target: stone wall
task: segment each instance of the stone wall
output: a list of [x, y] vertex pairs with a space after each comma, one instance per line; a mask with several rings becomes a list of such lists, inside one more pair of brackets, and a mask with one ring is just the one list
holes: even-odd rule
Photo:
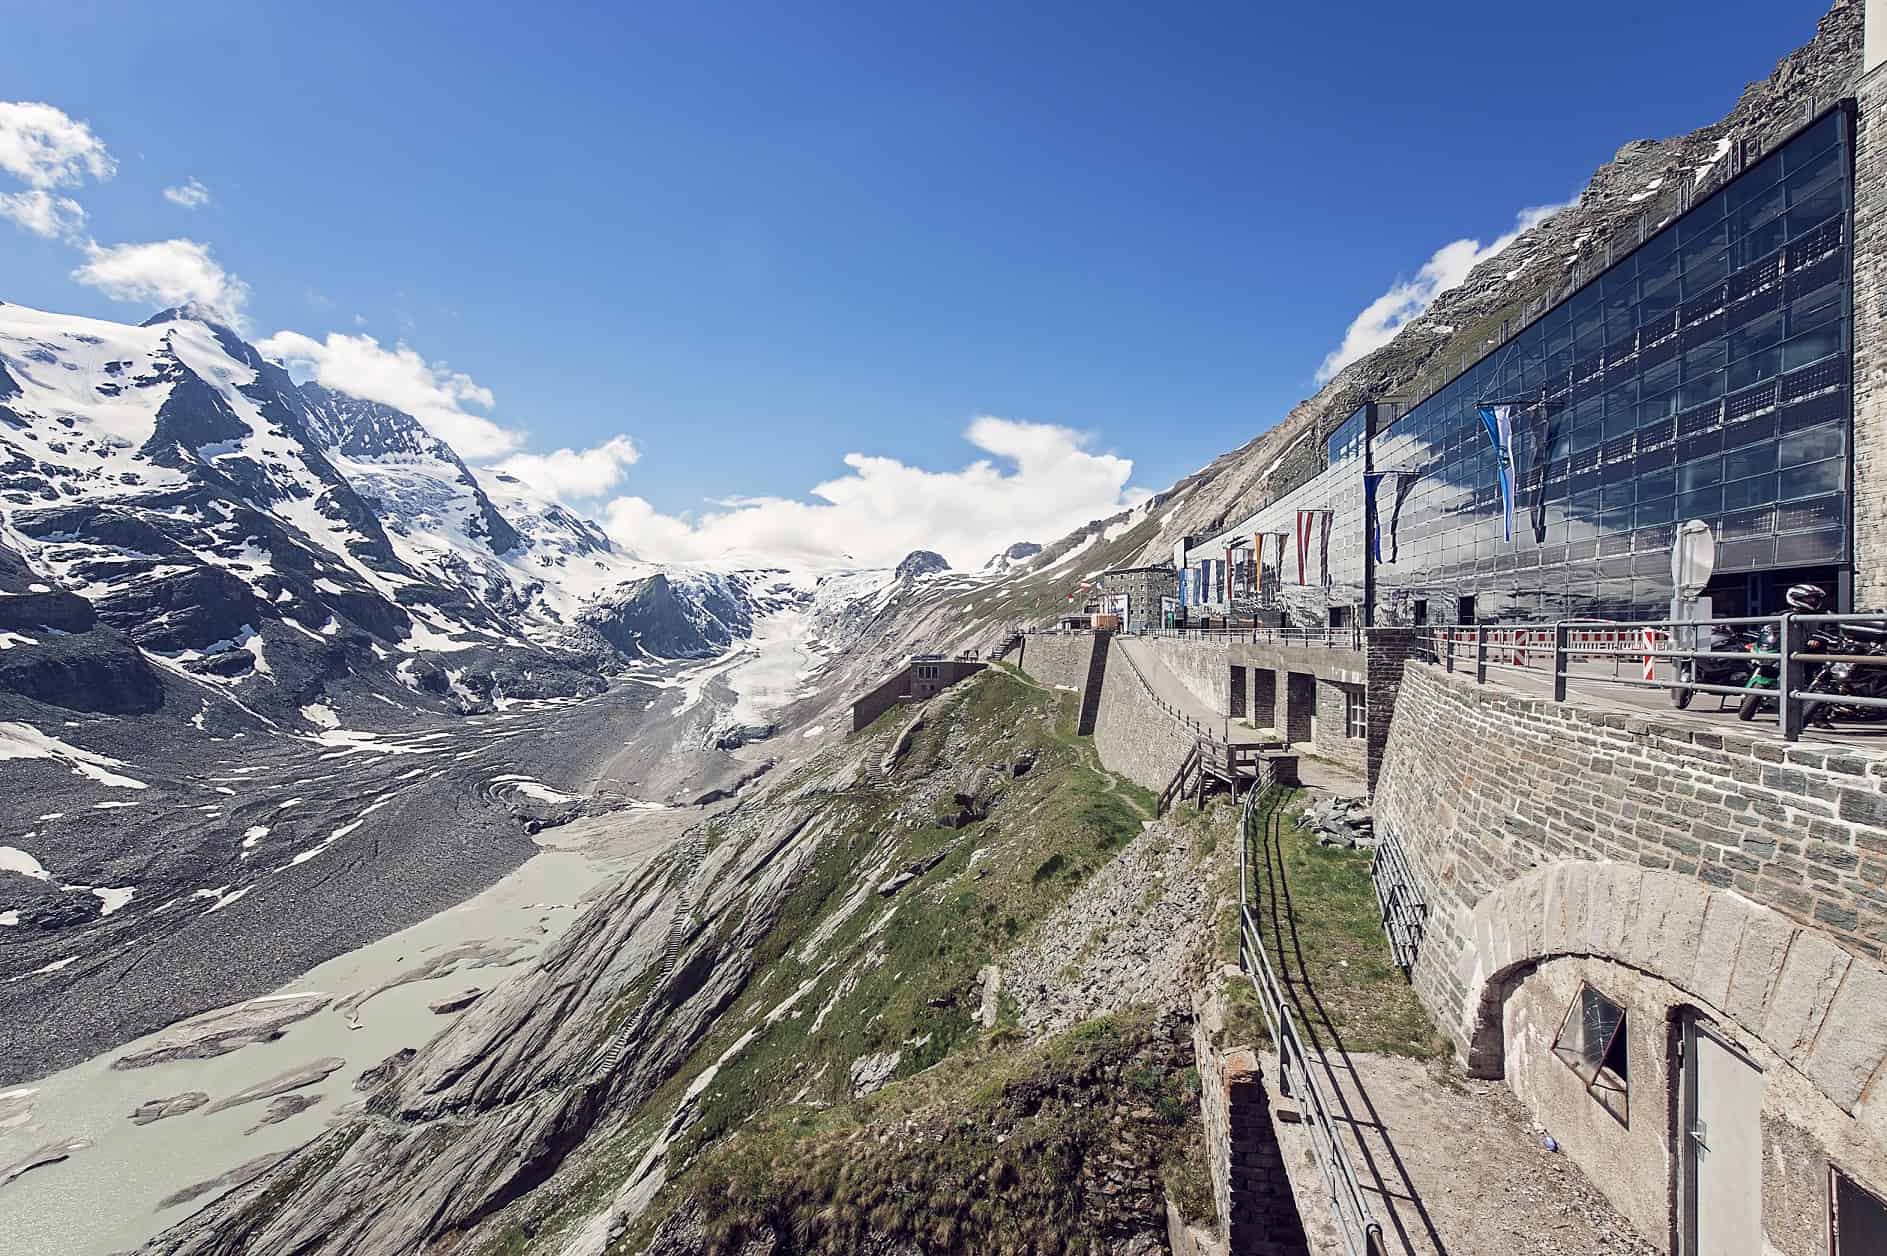
[[1084, 735], [1094, 731], [1112, 634], [1104, 631], [1074, 631], [1025, 634], [1015, 657], [1016, 666], [1038, 683], [1071, 690], [1082, 696], [1076, 732]]
[[1469, 940], [1459, 932], [1477, 901], [1528, 871], [1562, 860], [1608, 860], [1681, 874], [1709, 888], [1729, 888], [1827, 936], [1854, 954], [1879, 959], [1887, 933], [1887, 756], [1814, 743], [1788, 743], [1517, 696], [1420, 663], [1407, 664], [1377, 796], [1377, 818], [1400, 835], [1415, 871], [1431, 894], [1429, 940], [1416, 977], [1435, 1006], [1459, 1006], [1467, 985], [1442, 958], [1464, 954]]
[[1093, 730], [1096, 747], [1104, 767], [1156, 793], [1163, 791], [1197, 743], [1197, 734], [1160, 706], [1127, 659], [1113, 656], [1121, 651], [1120, 644], [1114, 642], [1103, 675], [1097, 714]]
[[[1831, 1162], [1877, 1193], [1887, 1192], [1887, 794], [1887, 752], [1826, 743], [1799, 743], [1520, 696], [1415, 662], [1406, 664], [1374, 807], [1378, 825], [1400, 837], [1429, 915], [1412, 983], [1476, 1076], [1505, 1078], [1609, 1196], [1660, 1244], [1660, 1217], [1678, 1215], [1671, 1185], [1674, 1028], [1691, 1016], [1711, 1022], [1763, 1067], [1764, 1249], [1793, 1256], [1816, 1252]], [[1547, 1048], [1581, 979], [1630, 1010], [1631, 1125], [1600, 1114]]]
[[1240, 1046], [1221, 1048], [1213, 1041], [1220, 1025], [1217, 995], [1199, 992], [1193, 1030], [1195, 1059], [1201, 1086], [1201, 1110], [1216, 1206], [1226, 1250], [1233, 1256], [1304, 1256], [1308, 1246], [1271, 1118], [1267, 1090], [1257, 1057], [1251, 1048]]
[[1316, 682], [1315, 717], [1312, 742], [1321, 756], [1344, 765], [1363, 775], [1367, 769], [1364, 739], [1348, 737], [1347, 719], [1349, 695], [1362, 692], [1360, 687], [1346, 685], [1319, 678]]
[[1887, 111], [1887, 67], [1877, 67], [1863, 77], [1856, 91], [1858, 106], [1855, 156], [1853, 274], [1853, 500], [1854, 605], [1863, 608], [1887, 608], [1887, 331], [1882, 312], [1887, 309]]

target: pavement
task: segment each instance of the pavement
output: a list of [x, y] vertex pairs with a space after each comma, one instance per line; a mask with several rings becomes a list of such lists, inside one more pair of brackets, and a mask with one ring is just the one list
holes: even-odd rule
[[[1737, 719], [1735, 697], [1696, 693], [1688, 709], [1680, 710], [1673, 705], [1671, 691], [1616, 683], [1618, 679], [1642, 680], [1644, 663], [1638, 657], [1616, 660], [1580, 660], [1571, 667], [1578, 675], [1568, 679], [1568, 702], [1586, 709], [1623, 710], [1655, 717], [1661, 722], [1725, 732], [1773, 737], [1778, 735], [1778, 714], [1772, 702], [1749, 723]], [[1551, 653], [1535, 651], [1516, 664], [1509, 657], [1489, 664], [1486, 683], [1532, 697], [1552, 697]], [[1887, 750], [1887, 719], [1804, 730], [1801, 740]], [[1454, 673], [1472, 679], [1473, 661], [1457, 658]], [[1670, 665], [1658, 663], [1654, 672], [1658, 679], [1670, 679]]]

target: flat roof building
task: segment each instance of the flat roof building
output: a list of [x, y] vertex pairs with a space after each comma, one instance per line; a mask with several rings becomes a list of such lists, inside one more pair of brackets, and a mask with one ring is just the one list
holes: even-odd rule
[[[1381, 400], [1362, 407], [1327, 438], [1325, 471], [1221, 534], [1176, 547], [1188, 605], [1230, 610], [1275, 606], [1302, 624], [1353, 614], [1377, 623], [1664, 618], [1673, 593], [1669, 554], [1679, 524], [1694, 519], [1708, 523], [1717, 540], [1715, 574], [1705, 594], [1718, 615], [1772, 612], [1789, 583], [1822, 583], [1842, 609], [1854, 604], [1856, 499], [1887, 499], [1887, 481], [1855, 491], [1855, 370], [1852, 362], [1854, 111], [1845, 103], [1811, 121], [1414, 406]], [[1498, 458], [1482, 406], [1496, 417], [1509, 458]]]

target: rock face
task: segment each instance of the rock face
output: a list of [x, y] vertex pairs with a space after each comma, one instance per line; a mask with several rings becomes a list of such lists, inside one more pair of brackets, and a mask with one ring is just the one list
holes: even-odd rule
[[[217, 1102], [207, 1110], [212, 1113], [277, 1096], [318, 1083], [332, 1073], [345, 1066], [346, 1061], [339, 1057], [324, 1057], [305, 1065], [286, 1071], [237, 1092]], [[280, 1120], [299, 1108], [291, 1108]]]
[[[382, 697], [423, 709], [485, 708], [498, 700], [595, 692], [602, 673], [649, 654], [692, 657], [717, 652], [752, 630], [748, 585], [743, 579], [651, 565], [624, 554], [599, 528], [510, 475], [473, 469], [408, 413], [294, 378], [200, 308], [178, 307], [135, 327], [0, 305], [0, 632], [9, 634], [0, 667], [0, 695], [115, 715], [151, 713], [163, 700], [163, 681], [146, 656], [163, 655], [246, 708], [291, 713], [326, 688], [372, 676]], [[445, 667], [451, 681], [420, 683]]]
[[693, 657], [720, 652], [737, 637], [751, 634], [751, 615], [731, 582], [707, 577], [683, 585], [664, 572], [637, 582], [610, 604], [586, 612], [583, 620], [621, 653], [631, 657], [654, 656], [664, 658]]
[[895, 578], [902, 583], [912, 582], [929, 575], [949, 571], [949, 564], [940, 554], [926, 550], [915, 550], [900, 561], [895, 570]]
[[281, 1036], [285, 1028], [322, 1010], [332, 1001], [324, 994], [309, 994], [277, 998], [260, 999], [209, 1012], [174, 1024], [137, 1051], [127, 1053], [112, 1062], [116, 1069], [135, 1069], [180, 1059], [205, 1059], [225, 1054], [253, 1042], [269, 1041]]
[[141, 1126], [171, 1117], [195, 1111], [209, 1101], [209, 1094], [201, 1091], [188, 1091], [172, 1097], [147, 1100], [129, 1114], [129, 1119], [135, 1124]]

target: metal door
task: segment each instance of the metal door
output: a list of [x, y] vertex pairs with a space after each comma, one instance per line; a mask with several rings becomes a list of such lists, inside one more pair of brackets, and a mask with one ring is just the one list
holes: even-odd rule
[[1748, 1057], [1702, 1022], [1691, 1020], [1686, 1034], [1684, 1116], [1680, 1137], [1685, 1170], [1688, 1256], [1761, 1256], [1764, 1244], [1761, 1223], [1761, 1103], [1764, 1083], [1762, 1073]]

